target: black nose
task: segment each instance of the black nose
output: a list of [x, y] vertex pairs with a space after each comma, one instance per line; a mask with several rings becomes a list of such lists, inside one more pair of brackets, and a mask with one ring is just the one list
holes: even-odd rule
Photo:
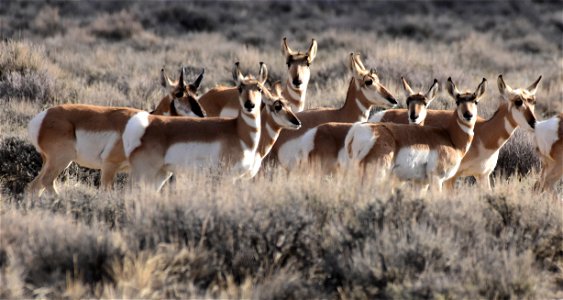
[[294, 78], [292, 82], [294, 86], [295, 86], [299, 87], [302, 83], [302, 81], [297, 77], [295, 78]]
[[290, 122], [295, 125], [300, 126], [301, 126], [301, 123], [297, 118], [293, 117], [291, 119], [290, 117]]
[[469, 121], [471, 120], [473, 116], [472, 113], [468, 112], [465, 112], [463, 115], [465, 119]]
[[415, 121], [418, 117], [418, 115], [416, 115], [413, 113], [411, 113], [410, 116], [411, 121]]
[[247, 100], [244, 105], [245, 108], [250, 112], [255, 106], [255, 104], [248, 100]]
[[529, 121], [528, 122], [529, 126], [533, 129], [535, 128], [536, 120], [534, 119]]

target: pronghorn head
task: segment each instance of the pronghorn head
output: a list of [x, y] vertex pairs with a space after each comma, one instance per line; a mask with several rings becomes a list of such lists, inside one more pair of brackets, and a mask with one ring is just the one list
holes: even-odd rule
[[350, 65], [355, 81], [356, 89], [365, 96], [365, 97], [372, 105], [387, 106], [397, 105], [395, 97], [380, 83], [379, 78], [374, 69], [368, 70], [366, 69], [360, 59], [359, 54], [351, 53], [350, 60]]
[[245, 113], [255, 115], [259, 114], [262, 100], [262, 94], [266, 80], [267, 80], [268, 72], [266, 65], [260, 61], [260, 66], [259, 75], [257, 79], [250, 75], [244, 76], [241, 72], [239, 65], [239, 62], [236, 62], [233, 72], [233, 78], [237, 84], [239, 95], [239, 100], [241, 107], [241, 111]]
[[185, 77], [185, 70], [183, 67], [180, 73], [178, 81], [173, 81], [165, 74], [164, 67], [161, 71], [161, 85], [169, 89], [172, 100], [171, 103], [173, 110], [177, 113], [171, 113], [171, 115], [205, 117], [205, 113], [203, 109], [199, 104], [197, 97], [197, 91], [203, 78], [204, 70], [201, 73], [193, 83], [187, 84], [184, 79]]
[[271, 115], [275, 123], [279, 126], [285, 129], [289, 129], [296, 130], [301, 127], [301, 122], [292, 111], [291, 107], [287, 101], [282, 95], [282, 87], [281, 82], [277, 81], [273, 87], [273, 91], [269, 91], [268, 89], [264, 89], [264, 98], [265, 108], [270, 116]]
[[287, 43], [287, 38], [284, 36], [282, 44], [282, 52], [285, 57], [288, 68], [289, 81], [294, 89], [305, 89], [307, 85], [310, 78], [310, 65], [316, 57], [317, 51], [317, 43], [315, 39], [312, 39], [310, 49], [305, 53], [292, 50]]
[[477, 105], [480, 99], [486, 91], [487, 80], [483, 78], [481, 83], [478, 86], [475, 92], [470, 92], [468, 91], [461, 93], [457, 88], [449, 76], [446, 87], [449, 95], [455, 99], [457, 107], [456, 109], [459, 121], [467, 126], [473, 127], [476, 121], [477, 113]]
[[505, 83], [502, 75], [499, 75], [497, 82], [500, 93], [503, 98], [509, 102], [509, 110], [518, 125], [531, 130], [535, 129], [536, 119], [534, 111], [536, 100], [535, 94], [537, 90], [537, 87], [542, 77], [540, 75], [537, 80], [525, 89], [517, 88], [519, 89], [513, 89]]
[[421, 92], [415, 93], [405, 79], [402, 76], [401, 79], [407, 96], [406, 103], [408, 108], [409, 124], [423, 125], [425, 118], [426, 118], [428, 106], [435, 97], [437, 93], [439, 85], [437, 79], [434, 79], [433, 83], [425, 95]]

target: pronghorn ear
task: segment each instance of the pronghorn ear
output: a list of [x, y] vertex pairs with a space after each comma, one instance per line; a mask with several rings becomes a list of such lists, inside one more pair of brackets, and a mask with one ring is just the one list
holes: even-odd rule
[[162, 68], [161, 71], [160, 82], [161, 80], [161, 85], [166, 88], [174, 87], [178, 84], [177, 83], [172, 81], [165, 73], [164, 68]]
[[262, 62], [260, 62], [260, 65], [259, 76], [258, 80], [262, 85], [266, 83], [268, 76], [268, 70], [266, 64], [265, 64]]
[[362, 76], [366, 73], [365, 68], [362, 63], [358, 61], [359, 54], [350, 53], [350, 66], [351, 70], [357, 78], [358, 77]]
[[281, 98], [282, 96], [283, 89], [281, 81], [276, 81], [273, 86], [273, 90], [275, 94], [278, 98]]
[[540, 75], [537, 80], [533, 83], [527, 88], [528, 92], [532, 94], [535, 94], [537, 90], [537, 87], [539, 83], [542, 78], [542, 76]]
[[407, 97], [412, 95], [415, 94], [414, 92], [408, 83], [404, 78], [405, 77], [401, 77], [401, 79], [404, 89], [406, 92]]
[[307, 53], [307, 60], [309, 64], [311, 64], [315, 58], [317, 53], [317, 43], [315, 39], [312, 39], [311, 45]]
[[451, 77], [448, 77], [446, 87], [449, 95], [455, 99], [457, 100], [457, 97], [460, 93], [456, 86], [455, 85], [452, 80]]
[[426, 96], [428, 103], [427, 101], [427, 105], [429, 105], [431, 101], [435, 98], [438, 92], [439, 86], [438, 80], [436, 79], [434, 79], [434, 81], [432, 85], [428, 91], [425, 96]]
[[202, 71], [195, 81], [189, 86], [194, 88], [193, 89], [195, 92], [199, 87], [202, 81], [204, 74], [205, 70], [203, 68]]
[[504, 96], [507, 94], [512, 92], [512, 88], [506, 84], [503, 78], [503, 76], [504, 75], [500, 74], [497, 79], [497, 84], [500, 94]]
[[487, 85], [487, 81], [486, 78], [483, 78], [482, 81], [477, 88], [474, 94], [475, 94], [476, 98], [476, 101], [480, 101], [478, 100], [482, 97], [486, 90]]
[[290, 56], [295, 54], [295, 52], [288, 46], [287, 42], [287, 38], [285, 36], [282, 41], [282, 52], [283, 54], [286, 58]]
[[242, 74], [240, 70], [240, 63], [238, 62], [236, 62], [233, 71], [233, 78], [235, 82], [240, 83], [244, 80], [245, 77]]
[[185, 88], [186, 84], [184, 80], [185, 76], [185, 68], [181, 68], [178, 83], [178, 87], [183, 88]]

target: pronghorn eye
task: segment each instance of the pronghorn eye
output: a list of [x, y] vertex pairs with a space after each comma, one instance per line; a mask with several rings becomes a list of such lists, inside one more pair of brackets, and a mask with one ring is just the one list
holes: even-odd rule
[[371, 80], [366, 80], [365, 83], [368, 87], [369, 86], [373, 84], [373, 80], [369, 79]]
[[280, 111], [282, 108], [282, 106], [280, 102], [278, 101], [277, 100], [274, 104], [274, 108], [276, 111]]
[[262, 93], [262, 88], [259, 87], [258, 90], [258, 92]]
[[176, 99], [177, 98], [181, 98], [183, 96], [183, 92], [181, 91], [177, 92], [175, 94]]
[[522, 106], [523, 102], [522, 100], [517, 100], [516, 102], [515, 100], [515, 105], [518, 107]]

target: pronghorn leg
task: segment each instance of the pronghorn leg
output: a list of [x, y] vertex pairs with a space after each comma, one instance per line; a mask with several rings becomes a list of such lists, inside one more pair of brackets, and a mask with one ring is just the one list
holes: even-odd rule
[[43, 175], [40, 180], [42, 185], [50, 195], [58, 195], [58, 191], [56, 189], [55, 185], [55, 181], [59, 174], [65, 169], [69, 166], [72, 161], [65, 157], [69, 157], [64, 155], [59, 155], [61, 156], [50, 158], [48, 156], [45, 162], [46, 167], [45, 168], [45, 172], [41, 175]]
[[488, 191], [491, 191], [490, 177], [490, 173], [486, 174], [485, 174], [474, 176], [481, 189], [484, 189]]
[[44, 154], [40, 153], [42, 160], [42, 167], [39, 173], [28, 186], [27, 189], [27, 193], [34, 196], [39, 195], [41, 194], [44, 188], [42, 184], [42, 179], [47, 169], [46, 158]]
[[156, 186], [155, 186], [157, 191], [161, 191], [162, 188], [168, 180], [173, 174], [173, 173], [164, 168], [161, 168], [157, 173], [155, 177], [155, 181]]
[[542, 179], [542, 189], [546, 191], [550, 191], [554, 193], [555, 193], [555, 188], [554, 186], [557, 181], [562, 177], [563, 173], [563, 167], [559, 166], [558, 167], [556, 163], [552, 163], [549, 167], [549, 168], [544, 175], [545, 175]]
[[444, 182], [444, 186], [446, 190], [446, 191], [450, 192], [454, 190], [455, 186], [455, 185], [457, 178], [455, 175], [454, 177], [453, 177], [449, 179]]
[[104, 162], [101, 172], [101, 185], [104, 190], [108, 190], [112, 189], [113, 181], [118, 170], [119, 166], [119, 164], [117, 164], [109, 162]]

